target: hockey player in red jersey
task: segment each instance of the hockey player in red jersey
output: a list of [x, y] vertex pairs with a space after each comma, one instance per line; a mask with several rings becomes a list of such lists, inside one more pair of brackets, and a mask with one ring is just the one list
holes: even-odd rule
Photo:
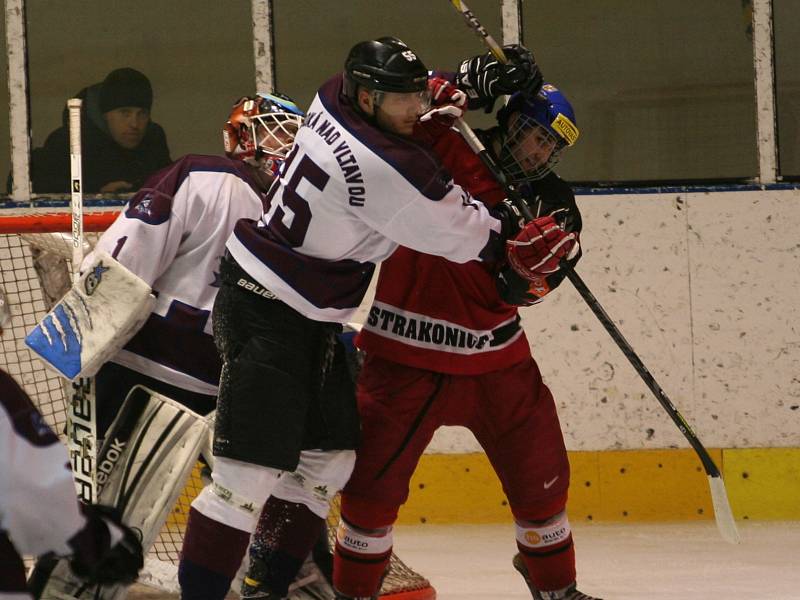
[[[11, 376], [0, 369], [0, 463], [0, 478], [3, 490], [0, 496], [0, 598], [30, 598], [26, 585], [24, 564], [20, 555], [39, 555], [49, 553], [70, 557], [70, 567], [90, 583], [111, 584], [130, 584], [135, 580], [143, 564], [142, 548], [134, 532], [119, 522], [114, 513], [105, 507], [79, 505], [66, 451], [28, 396]], [[0, 289], [0, 335], [11, 314], [2, 289]]]
[[[376, 264], [390, 255], [399, 244], [461, 262], [490, 260], [503, 254], [505, 238], [517, 234], [518, 223], [505, 203], [490, 211], [457, 185], [427, 146], [410, 138], [416, 119], [429, 108], [428, 69], [410, 48], [394, 37], [358, 43], [349, 53], [344, 72], [333, 77], [319, 89], [280, 176], [271, 189], [266, 210], [259, 220], [240, 220], [228, 242], [221, 272], [222, 285], [214, 306], [215, 336], [224, 360], [215, 430], [213, 483], [192, 503], [179, 571], [183, 600], [222, 600], [244, 554], [259, 511], [267, 497], [291, 538], [291, 552], [279, 555], [254, 589], [263, 598], [283, 598], [297, 568], [317, 539], [331, 499], [347, 480], [352, 468], [359, 427], [352, 385], [336, 333], [353, 315], [365, 293]], [[522, 89], [536, 93], [542, 79], [529, 52], [506, 65], [492, 63], [476, 79], [475, 95], [486, 100]]]
[[[579, 257], [577, 241], [582, 222], [570, 187], [551, 170], [564, 148], [576, 141], [578, 133], [571, 105], [557, 88], [546, 84], [533, 100], [516, 93], [498, 114], [499, 126], [480, 133], [485, 145], [525, 197], [542, 232], [521, 246], [519, 240], [508, 255], [516, 260], [518, 251], [541, 257], [525, 266], [504, 264], [498, 273], [477, 262], [459, 264], [401, 247], [381, 266], [375, 299], [357, 342], [366, 355], [356, 391], [363, 429], [355, 469], [342, 495], [342, 515], [335, 548], [334, 585], [341, 599], [375, 599], [392, 549], [392, 526], [408, 494], [408, 484], [420, 457], [439, 425], [460, 425], [469, 428], [480, 442], [504, 487], [515, 522], [518, 553], [514, 560], [536, 600], [593, 600], [577, 590], [573, 541], [565, 509], [569, 479], [569, 464], [552, 394], [542, 380], [521, 324], [517, 308], [537, 303], [563, 280], [558, 254], [574, 265]], [[417, 132], [431, 143], [457, 181], [489, 207], [504, 199], [503, 190], [456, 132], [424, 129]]]

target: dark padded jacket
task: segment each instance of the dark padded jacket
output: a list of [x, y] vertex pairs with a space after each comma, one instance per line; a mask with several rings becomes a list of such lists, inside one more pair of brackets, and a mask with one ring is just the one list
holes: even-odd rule
[[[96, 84], [82, 90], [77, 96], [84, 100], [82, 115], [82, 169], [83, 191], [87, 193], [99, 193], [101, 187], [110, 182], [122, 180], [133, 184], [132, 192], [138, 190], [149, 175], [171, 162], [165, 134], [161, 126], [151, 121], [148, 126], [142, 142], [135, 150], [128, 150], [118, 145], [111, 137], [98, 104], [98, 98], [100, 85]], [[65, 108], [63, 116], [63, 125], [49, 135], [43, 147], [34, 149], [31, 156], [31, 177], [34, 193], [69, 193], [70, 168], [68, 115]]]

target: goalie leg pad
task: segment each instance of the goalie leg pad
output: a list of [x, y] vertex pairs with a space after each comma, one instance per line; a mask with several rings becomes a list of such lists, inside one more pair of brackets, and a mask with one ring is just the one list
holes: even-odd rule
[[131, 390], [118, 417], [114, 420], [98, 457], [98, 482], [100, 503], [115, 506], [121, 510], [123, 521], [131, 527], [141, 530], [143, 547], [147, 549], [151, 546], [184, 486], [197, 459], [201, 443], [206, 431], [205, 421], [202, 417], [170, 399], [141, 386], [136, 386]]
[[59, 302], [26, 337], [25, 342], [47, 365], [68, 379], [73, 380], [79, 377], [90, 377], [106, 362], [123, 347], [142, 325], [153, 309], [155, 299], [146, 283], [106, 253], [98, 252], [92, 264]]
[[[97, 461], [98, 503], [117, 507], [121, 511], [123, 522], [139, 533], [145, 553], [154, 542], [186, 482], [197, 458], [201, 442], [207, 430], [204, 419], [181, 405], [142, 386], [135, 386], [127, 397], [119, 414], [110, 427]], [[66, 560], [60, 560], [53, 570], [39, 597], [44, 599], [61, 600], [65, 597], [110, 600], [118, 600], [124, 596], [125, 586], [88, 586], [70, 570]]]

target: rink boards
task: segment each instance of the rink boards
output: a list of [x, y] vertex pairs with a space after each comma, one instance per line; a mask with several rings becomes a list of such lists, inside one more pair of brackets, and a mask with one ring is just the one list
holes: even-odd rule
[[[569, 453], [572, 472], [568, 510], [572, 521], [619, 522], [697, 521], [713, 519], [708, 480], [694, 452], [686, 449], [667, 449], [663, 450], [577, 451]], [[488, 523], [510, 521], [510, 511], [500, 485], [486, 457], [481, 453], [424, 455], [412, 480], [409, 502], [401, 509], [399, 523]], [[762, 449], [709, 449], [711, 456], [721, 468], [734, 514], [737, 519], [768, 520], [800, 520], [800, 448], [766, 448]]]

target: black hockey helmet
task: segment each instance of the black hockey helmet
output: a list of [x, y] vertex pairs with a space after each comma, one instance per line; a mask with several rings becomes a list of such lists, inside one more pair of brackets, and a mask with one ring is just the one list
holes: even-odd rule
[[371, 90], [405, 93], [423, 91], [427, 89], [428, 69], [410, 48], [402, 41], [394, 37], [384, 37], [358, 43], [350, 51], [345, 63], [345, 79], [344, 94], [355, 102], [358, 87], [362, 86]]

